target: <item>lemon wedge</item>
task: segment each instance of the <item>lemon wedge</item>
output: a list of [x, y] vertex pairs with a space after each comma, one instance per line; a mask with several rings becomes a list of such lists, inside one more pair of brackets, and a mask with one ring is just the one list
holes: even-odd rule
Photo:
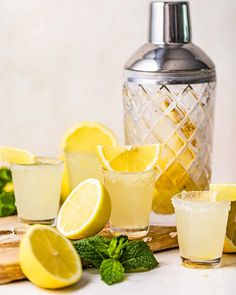
[[11, 147], [0, 147], [0, 162], [3, 162], [15, 164], [31, 164], [35, 162], [35, 156], [31, 153], [25, 150]]
[[231, 201], [231, 208], [229, 214], [227, 226], [226, 235], [224, 246], [224, 252], [228, 253], [229, 252], [236, 252], [236, 184], [232, 183], [224, 183], [222, 184], [210, 184], [210, 190], [217, 193], [215, 197], [216, 202], [217, 201]]
[[62, 233], [66, 237], [72, 239], [79, 239], [88, 237], [96, 234], [104, 228], [110, 217], [111, 213], [111, 203], [110, 198], [106, 190], [100, 181], [96, 179], [91, 178], [84, 181], [79, 184], [70, 194], [63, 204], [59, 212], [57, 222], [57, 227], [58, 231]]
[[82, 277], [82, 266], [80, 258], [70, 241], [68, 240], [55, 230], [48, 226], [42, 225], [32, 225], [24, 235], [20, 244], [20, 249], [19, 256], [21, 269], [27, 278], [39, 287], [53, 289], [61, 288], [75, 283]]
[[222, 184], [210, 184], [210, 191], [217, 192], [216, 197], [216, 201], [236, 201], [236, 184], [232, 184], [224, 183]]
[[159, 158], [160, 150], [160, 145], [156, 144], [150, 144], [152, 145], [129, 146], [125, 146], [111, 147], [99, 145], [97, 148], [97, 152], [104, 169], [122, 172], [141, 172], [150, 170], [156, 167], [157, 162]]
[[63, 139], [61, 147], [65, 151], [76, 152], [74, 151], [85, 152], [96, 152], [97, 145], [117, 146], [117, 140], [113, 132], [106, 127], [102, 124], [94, 122], [82, 122], [68, 129]]

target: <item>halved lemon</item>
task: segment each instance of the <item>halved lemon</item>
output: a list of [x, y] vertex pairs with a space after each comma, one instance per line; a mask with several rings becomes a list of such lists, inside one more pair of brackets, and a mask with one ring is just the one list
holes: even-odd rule
[[25, 150], [11, 147], [0, 147], [0, 162], [3, 162], [15, 164], [31, 164], [35, 162], [35, 156], [31, 153]]
[[62, 142], [62, 146], [61, 146], [64, 151], [68, 151], [73, 152], [73, 151], [88, 152], [96, 152], [97, 145], [117, 146], [117, 140], [113, 132], [102, 124], [94, 122], [82, 122], [76, 125], [69, 129], [67, 131]]
[[231, 208], [229, 214], [227, 226], [226, 235], [224, 246], [224, 252], [228, 253], [229, 252], [236, 252], [236, 184], [232, 183], [225, 183], [221, 184], [210, 184], [210, 190], [218, 193], [216, 195], [215, 197], [216, 201], [231, 201]]
[[91, 178], [84, 181], [79, 184], [70, 194], [63, 204], [59, 212], [57, 222], [57, 227], [58, 231], [62, 233], [66, 237], [72, 239], [79, 239], [88, 237], [96, 234], [104, 228], [110, 217], [111, 213], [111, 203], [110, 198], [105, 188], [99, 180]]
[[21, 269], [27, 278], [39, 287], [53, 289], [61, 288], [75, 283], [82, 277], [82, 266], [80, 258], [70, 241], [68, 240], [55, 230], [48, 226], [40, 225], [34, 225], [29, 227], [20, 244], [20, 249], [19, 256]]
[[103, 146], [99, 145], [97, 148], [97, 152], [104, 169], [123, 172], [138, 172], [147, 171], [152, 169], [156, 167], [157, 162], [159, 158], [160, 150], [160, 144], [150, 144], [152, 145], [128, 146], [123, 146], [113, 147]]

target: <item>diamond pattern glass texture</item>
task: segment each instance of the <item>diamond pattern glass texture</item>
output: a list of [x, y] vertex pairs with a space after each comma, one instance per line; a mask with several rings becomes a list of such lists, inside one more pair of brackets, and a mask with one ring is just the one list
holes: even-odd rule
[[168, 214], [173, 212], [173, 208], [171, 204], [171, 197], [175, 194], [183, 190], [204, 190], [208, 188], [211, 176], [212, 131], [214, 118], [214, 100], [215, 82], [197, 84], [165, 85], [138, 84], [130, 82], [125, 82], [123, 92], [123, 99], [125, 114], [124, 119], [126, 144], [139, 144], [162, 143], [162, 148], [161, 157], [158, 166], [158, 175], [155, 186], [156, 188], [153, 203], [153, 210], [158, 213]]

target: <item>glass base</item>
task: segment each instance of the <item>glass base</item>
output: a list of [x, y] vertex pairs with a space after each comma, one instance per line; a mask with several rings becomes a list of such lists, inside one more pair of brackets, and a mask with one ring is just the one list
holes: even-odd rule
[[19, 219], [21, 223], [25, 223], [30, 225], [37, 224], [49, 225], [54, 226], [56, 225], [56, 218], [54, 218], [43, 220], [31, 220], [25, 219], [21, 217], [19, 217]]
[[148, 234], [149, 230], [149, 226], [144, 226], [146, 227], [136, 228], [126, 228], [110, 227], [110, 232], [111, 232], [113, 236], [124, 235], [128, 236], [129, 239], [137, 239], [145, 237]]
[[187, 258], [181, 257], [182, 262], [183, 266], [187, 267], [188, 268], [204, 269], [220, 267], [221, 257], [220, 258], [216, 258], [211, 260], [192, 260]]

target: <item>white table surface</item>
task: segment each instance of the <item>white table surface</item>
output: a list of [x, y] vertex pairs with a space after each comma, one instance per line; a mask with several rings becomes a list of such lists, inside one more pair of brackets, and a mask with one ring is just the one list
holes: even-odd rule
[[100, 280], [100, 276], [96, 270], [88, 270], [84, 271], [83, 277], [76, 285], [56, 291], [44, 290], [37, 287], [27, 281], [21, 281], [0, 286], [0, 295], [33, 295], [56, 294], [72, 294], [83, 295], [102, 294], [100, 295], [140, 294], [177, 295], [232, 295], [236, 295], [236, 254], [231, 254], [223, 255], [222, 264], [220, 268], [200, 270], [192, 269], [188, 269], [182, 266], [180, 262], [178, 249], [159, 252], [155, 255], [160, 264], [159, 268], [148, 272], [128, 274], [125, 281], [112, 286], [108, 286]]

